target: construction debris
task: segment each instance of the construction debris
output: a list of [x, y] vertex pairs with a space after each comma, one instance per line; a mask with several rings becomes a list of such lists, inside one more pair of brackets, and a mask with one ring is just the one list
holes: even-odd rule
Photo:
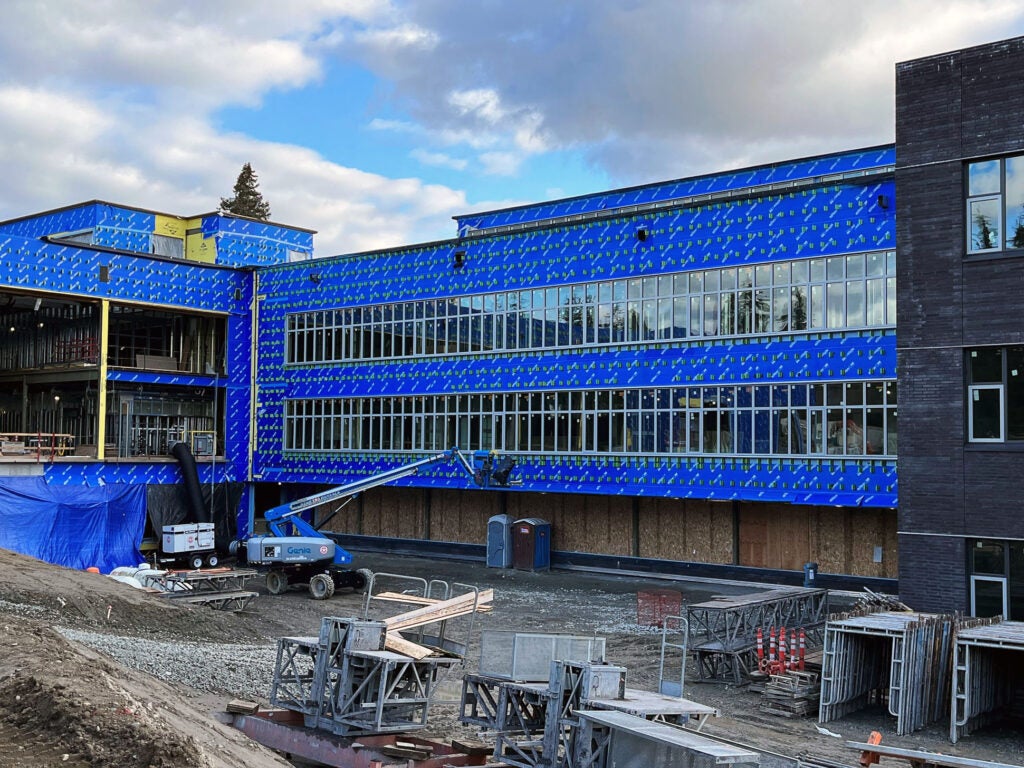
[[815, 673], [791, 671], [780, 675], [771, 675], [762, 695], [760, 711], [787, 717], [803, 717], [809, 714], [817, 714], [821, 688], [819, 676]]

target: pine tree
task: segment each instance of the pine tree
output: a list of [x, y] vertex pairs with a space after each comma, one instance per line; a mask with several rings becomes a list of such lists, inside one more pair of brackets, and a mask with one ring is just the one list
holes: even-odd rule
[[251, 166], [247, 161], [241, 169], [233, 189], [234, 196], [230, 198], [221, 198], [220, 209], [222, 213], [228, 213], [265, 221], [270, 218], [270, 206], [263, 198], [258, 188], [258, 178]]

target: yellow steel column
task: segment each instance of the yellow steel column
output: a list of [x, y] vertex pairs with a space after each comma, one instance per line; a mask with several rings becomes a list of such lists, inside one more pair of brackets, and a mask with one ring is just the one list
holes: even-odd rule
[[98, 420], [97, 431], [97, 459], [102, 461], [105, 457], [106, 433], [107, 386], [108, 357], [107, 353], [109, 340], [109, 300], [103, 299], [101, 303], [99, 349], [99, 371], [97, 416]]

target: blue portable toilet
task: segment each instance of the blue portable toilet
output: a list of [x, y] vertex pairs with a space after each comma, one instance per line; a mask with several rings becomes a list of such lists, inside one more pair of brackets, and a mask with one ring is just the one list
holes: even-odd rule
[[486, 567], [505, 568], [511, 568], [513, 560], [512, 533], [512, 516], [505, 514], [500, 514], [489, 517], [487, 530], [486, 553]]
[[520, 570], [546, 570], [550, 568], [550, 550], [551, 526], [549, 522], [538, 518], [526, 518], [515, 521], [512, 525], [512, 537], [513, 567]]

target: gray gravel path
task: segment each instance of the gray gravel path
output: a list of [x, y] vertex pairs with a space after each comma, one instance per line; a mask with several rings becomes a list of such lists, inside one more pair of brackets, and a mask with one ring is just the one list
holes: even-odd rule
[[265, 701], [269, 696], [276, 659], [276, 646], [200, 643], [180, 640], [169, 642], [84, 631], [58, 627], [58, 631], [69, 640], [80, 643], [109, 656], [125, 666], [151, 674], [165, 681], [184, 684], [201, 691], [252, 700]]

